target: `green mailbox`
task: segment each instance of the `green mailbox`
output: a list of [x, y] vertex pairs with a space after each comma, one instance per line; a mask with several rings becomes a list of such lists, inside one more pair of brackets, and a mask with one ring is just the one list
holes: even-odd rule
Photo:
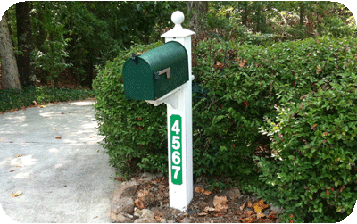
[[175, 89], [188, 81], [188, 66], [187, 51], [185, 47], [176, 41], [170, 41], [162, 46], [155, 48], [140, 55], [134, 55], [128, 60], [124, 64], [122, 72], [123, 74], [125, 97], [129, 99], [146, 100], [155, 100]]

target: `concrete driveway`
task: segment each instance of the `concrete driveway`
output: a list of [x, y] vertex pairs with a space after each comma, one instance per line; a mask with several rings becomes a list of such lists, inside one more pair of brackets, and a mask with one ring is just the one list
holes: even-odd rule
[[[34, 222], [38, 223], [67, 222], [85, 223], [90, 222], [110, 223], [110, 205], [112, 192], [116, 184], [115, 178], [115, 169], [108, 164], [108, 156], [102, 146], [96, 143], [101, 141], [103, 137], [97, 135], [97, 125], [94, 115], [94, 100], [68, 103], [52, 104], [42, 108], [29, 108], [25, 111], [19, 111], [0, 114], [0, 203], [6, 215], [16, 222]], [[11, 197], [20, 190], [22, 194], [16, 197]]]

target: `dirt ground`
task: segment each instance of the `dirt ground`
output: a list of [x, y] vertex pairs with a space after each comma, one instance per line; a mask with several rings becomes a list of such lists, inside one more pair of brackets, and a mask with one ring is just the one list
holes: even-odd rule
[[204, 223], [210, 222], [217, 223], [276, 223], [280, 221], [277, 218], [277, 213], [270, 210], [269, 204], [265, 204], [262, 200], [250, 195], [241, 195], [237, 188], [225, 190], [217, 190], [209, 191], [210, 187], [205, 181], [205, 178], [198, 178], [194, 184], [194, 197], [188, 207], [187, 212], [181, 212], [175, 209], [169, 207], [169, 181], [167, 177], [157, 177], [147, 180], [140, 178], [136, 179], [138, 184], [137, 193], [133, 199], [138, 210], [148, 209], [154, 212], [156, 222]]

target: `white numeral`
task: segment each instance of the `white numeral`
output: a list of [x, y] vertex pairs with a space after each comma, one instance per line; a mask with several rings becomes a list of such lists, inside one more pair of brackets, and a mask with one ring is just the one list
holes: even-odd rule
[[177, 179], [179, 170], [180, 170], [180, 167], [178, 166], [172, 166], [172, 169], [175, 170], [174, 177], [174, 179]]
[[181, 162], [180, 159], [180, 153], [177, 151], [176, 151], [172, 153], [172, 162], [177, 165]]
[[176, 150], [178, 150], [180, 147], [179, 136], [173, 136], [172, 139], [172, 148]]
[[178, 135], [180, 131], [179, 126], [179, 120], [175, 120], [175, 121], [171, 129], [171, 131], [177, 132], [176, 133], [176, 135]]

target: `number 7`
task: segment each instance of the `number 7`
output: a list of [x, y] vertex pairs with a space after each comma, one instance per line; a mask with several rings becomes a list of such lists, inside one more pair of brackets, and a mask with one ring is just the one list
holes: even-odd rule
[[179, 170], [180, 170], [180, 167], [178, 166], [174, 166], [173, 164], [172, 169], [175, 170], [174, 177], [174, 179], [177, 179]]

